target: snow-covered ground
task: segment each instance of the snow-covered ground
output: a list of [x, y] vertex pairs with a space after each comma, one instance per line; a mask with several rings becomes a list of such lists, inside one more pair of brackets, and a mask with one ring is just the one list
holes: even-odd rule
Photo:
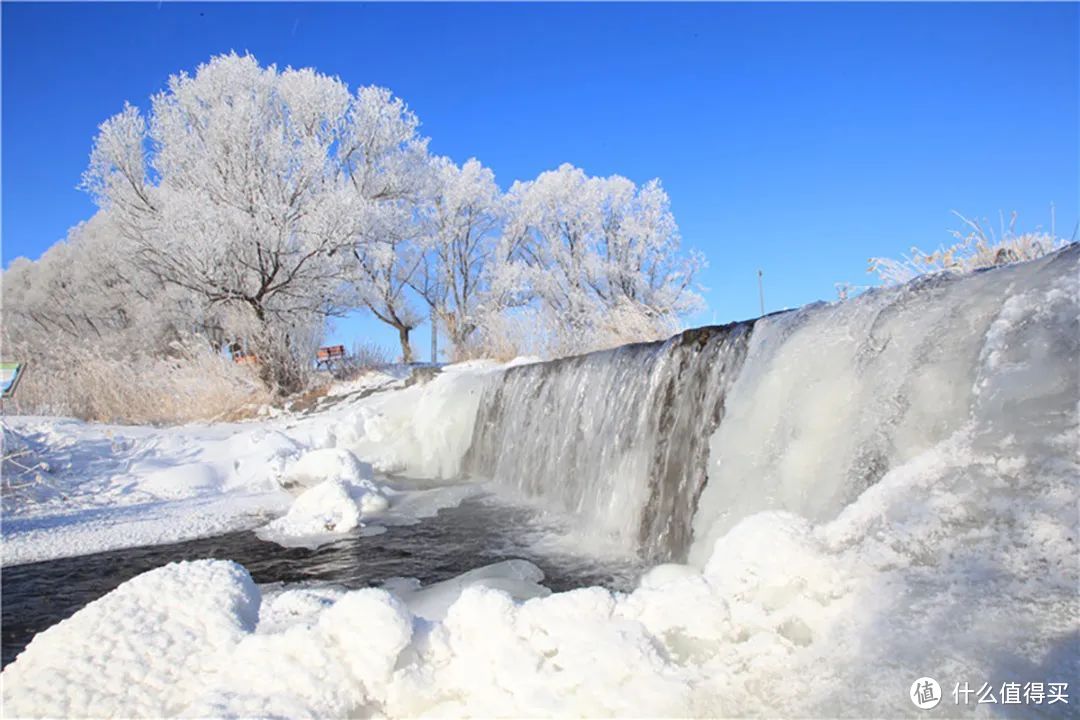
[[242, 423], [172, 427], [111, 426], [50, 418], [14, 417], [4, 418], [5, 453], [22, 450], [3, 471], [3, 565], [11, 565], [127, 547], [183, 541], [266, 524], [265, 537], [289, 544], [312, 545], [365, 524], [364, 517], [399, 523], [459, 502], [471, 491], [460, 486], [409, 493], [375, 483], [373, 471], [430, 479], [453, 479], [469, 442], [480, 390], [487, 377], [504, 366], [484, 361], [451, 365], [429, 382], [405, 387], [401, 374], [374, 374], [332, 392], [335, 400], [325, 411]]

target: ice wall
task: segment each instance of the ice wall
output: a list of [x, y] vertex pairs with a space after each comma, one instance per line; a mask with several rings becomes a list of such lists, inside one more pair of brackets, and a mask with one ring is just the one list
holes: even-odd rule
[[[742, 371], [728, 393], [728, 413], [710, 441], [709, 479], [695, 517], [692, 562], [702, 565], [712, 553], [714, 542], [741, 519], [762, 510], [787, 509], [813, 521], [827, 521], [885, 474], [949, 437], [972, 420], [999, 443], [1049, 431], [1052, 418], [1066, 416], [1060, 404], [1077, 406], [1078, 306], [1076, 285], [1080, 248], [1074, 245], [1048, 258], [962, 277], [932, 276], [898, 287], [872, 291], [848, 302], [804, 308], [796, 312], [762, 319], [756, 324]], [[992, 401], [987, 388], [996, 388]]]
[[[828, 520], [886, 473], [951, 436], [986, 402], [979, 388], [1006, 381], [1012, 399], [995, 401], [1009, 408], [1034, 402], [1049, 412], [1048, 402], [1023, 400], [1042, 384], [1052, 383], [1057, 397], [1077, 403], [1077, 302], [1075, 285], [1080, 249], [1075, 245], [1041, 260], [960, 277], [930, 276], [899, 287], [873, 290], [847, 302], [815, 305], [746, 323], [688, 331], [665, 342], [635, 345], [513, 369], [483, 390], [464, 470], [577, 517], [585, 531], [611, 537], [649, 559], [707, 561], [716, 540], [743, 518], [763, 510], [788, 510], [813, 521]], [[1011, 346], [992, 352], [1037, 354], [1039, 371], [1011, 379], [1009, 365], [987, 365], [987, 355], [1004, 321], [1025, 330]], [[1042, 306], [1058, 308], [1050, 316], [1036, 312]], [[1000, 427], [1013, 411], [1001, 410]]]

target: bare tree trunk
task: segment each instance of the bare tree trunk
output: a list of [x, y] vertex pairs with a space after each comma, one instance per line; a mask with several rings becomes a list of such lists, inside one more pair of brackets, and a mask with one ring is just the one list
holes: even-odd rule
[[411, 328], [399, 325], [397, 327], [399, 334], [399, 338], [402, 350], [402, 361], [407, 364], [414, 362], [413, 352], [409, 340], [409, 336]]

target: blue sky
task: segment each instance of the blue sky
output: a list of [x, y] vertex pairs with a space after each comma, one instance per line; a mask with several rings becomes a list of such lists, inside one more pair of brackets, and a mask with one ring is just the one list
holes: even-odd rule
[[[385, 4], [3, 3], [2, 12], [2, 208], [4, 265], [17, 255], [37, 256], [95, 208], [77, 187], [98, 124], [130, 101], [143, 107], [170, 75], [228, 50], [250, 51], [264, 64], [313, 66], [352, 85], [383, 84], [405, 99], [419, 116], [434, 151], [462, 161], [474, 155], [494, 170], [502, 187], [568, 161], [595, 175], [621, 174], [640, 182], [659, 176], [669, 194], [685, 243], [706, 253], [711, 266], [701, 278], [709, 308], [690, 322], [728, 321], [757, 315], [756, 270], [764, 270], [767, 310], [835, 298], [834, 282], [868, 283], [866, 258], [877, 255], [897, 256], [915, 244], [928, 250], [950, 240], [954, 209], [983, 218], [1018, 210], [1021, 228], [1048, 226], [1054, 202], [1059, 234], [1069, 236], [1080, 215], [1080, 72], [1080, 6], [1074, 4]], [[392, 347], [395, 335], [372, 320], [339, 321], [333, 340], [369, 337]], [[416, 336], [418, 350], [426, 357], [428, 332], [423, 327]]]

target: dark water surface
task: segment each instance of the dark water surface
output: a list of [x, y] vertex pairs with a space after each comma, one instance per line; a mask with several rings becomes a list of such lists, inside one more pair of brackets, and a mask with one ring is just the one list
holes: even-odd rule
[[378, 585], [390, 577], [416, 577], [426, 584], [450, 578], [477, 567], [512, 558], [528, 559], [545, 571], [544, 584], [555, 592], [594, 584], [625, 590], [638, 571], [634, 563], [600, 563], [589, 558], [536, 553], [521, 542], [526, 530], [536, 530], [536, 516], [530, 511], [473, 498], [410, 526], [389, 526], [384, 534], [366, 537], [351, 536], [314, 550], [284, 547], [258, 539], [251, 530], [180, 543], [124, 549], [95, 554], [0, 568], [0, 593], [3, 666], [15, 659], [37, 633], [66, 618], [134, 576], [173, 561], [211, 558], [233, 560], [247, 568], [256, 583], [314, 583], [356, 588]]

